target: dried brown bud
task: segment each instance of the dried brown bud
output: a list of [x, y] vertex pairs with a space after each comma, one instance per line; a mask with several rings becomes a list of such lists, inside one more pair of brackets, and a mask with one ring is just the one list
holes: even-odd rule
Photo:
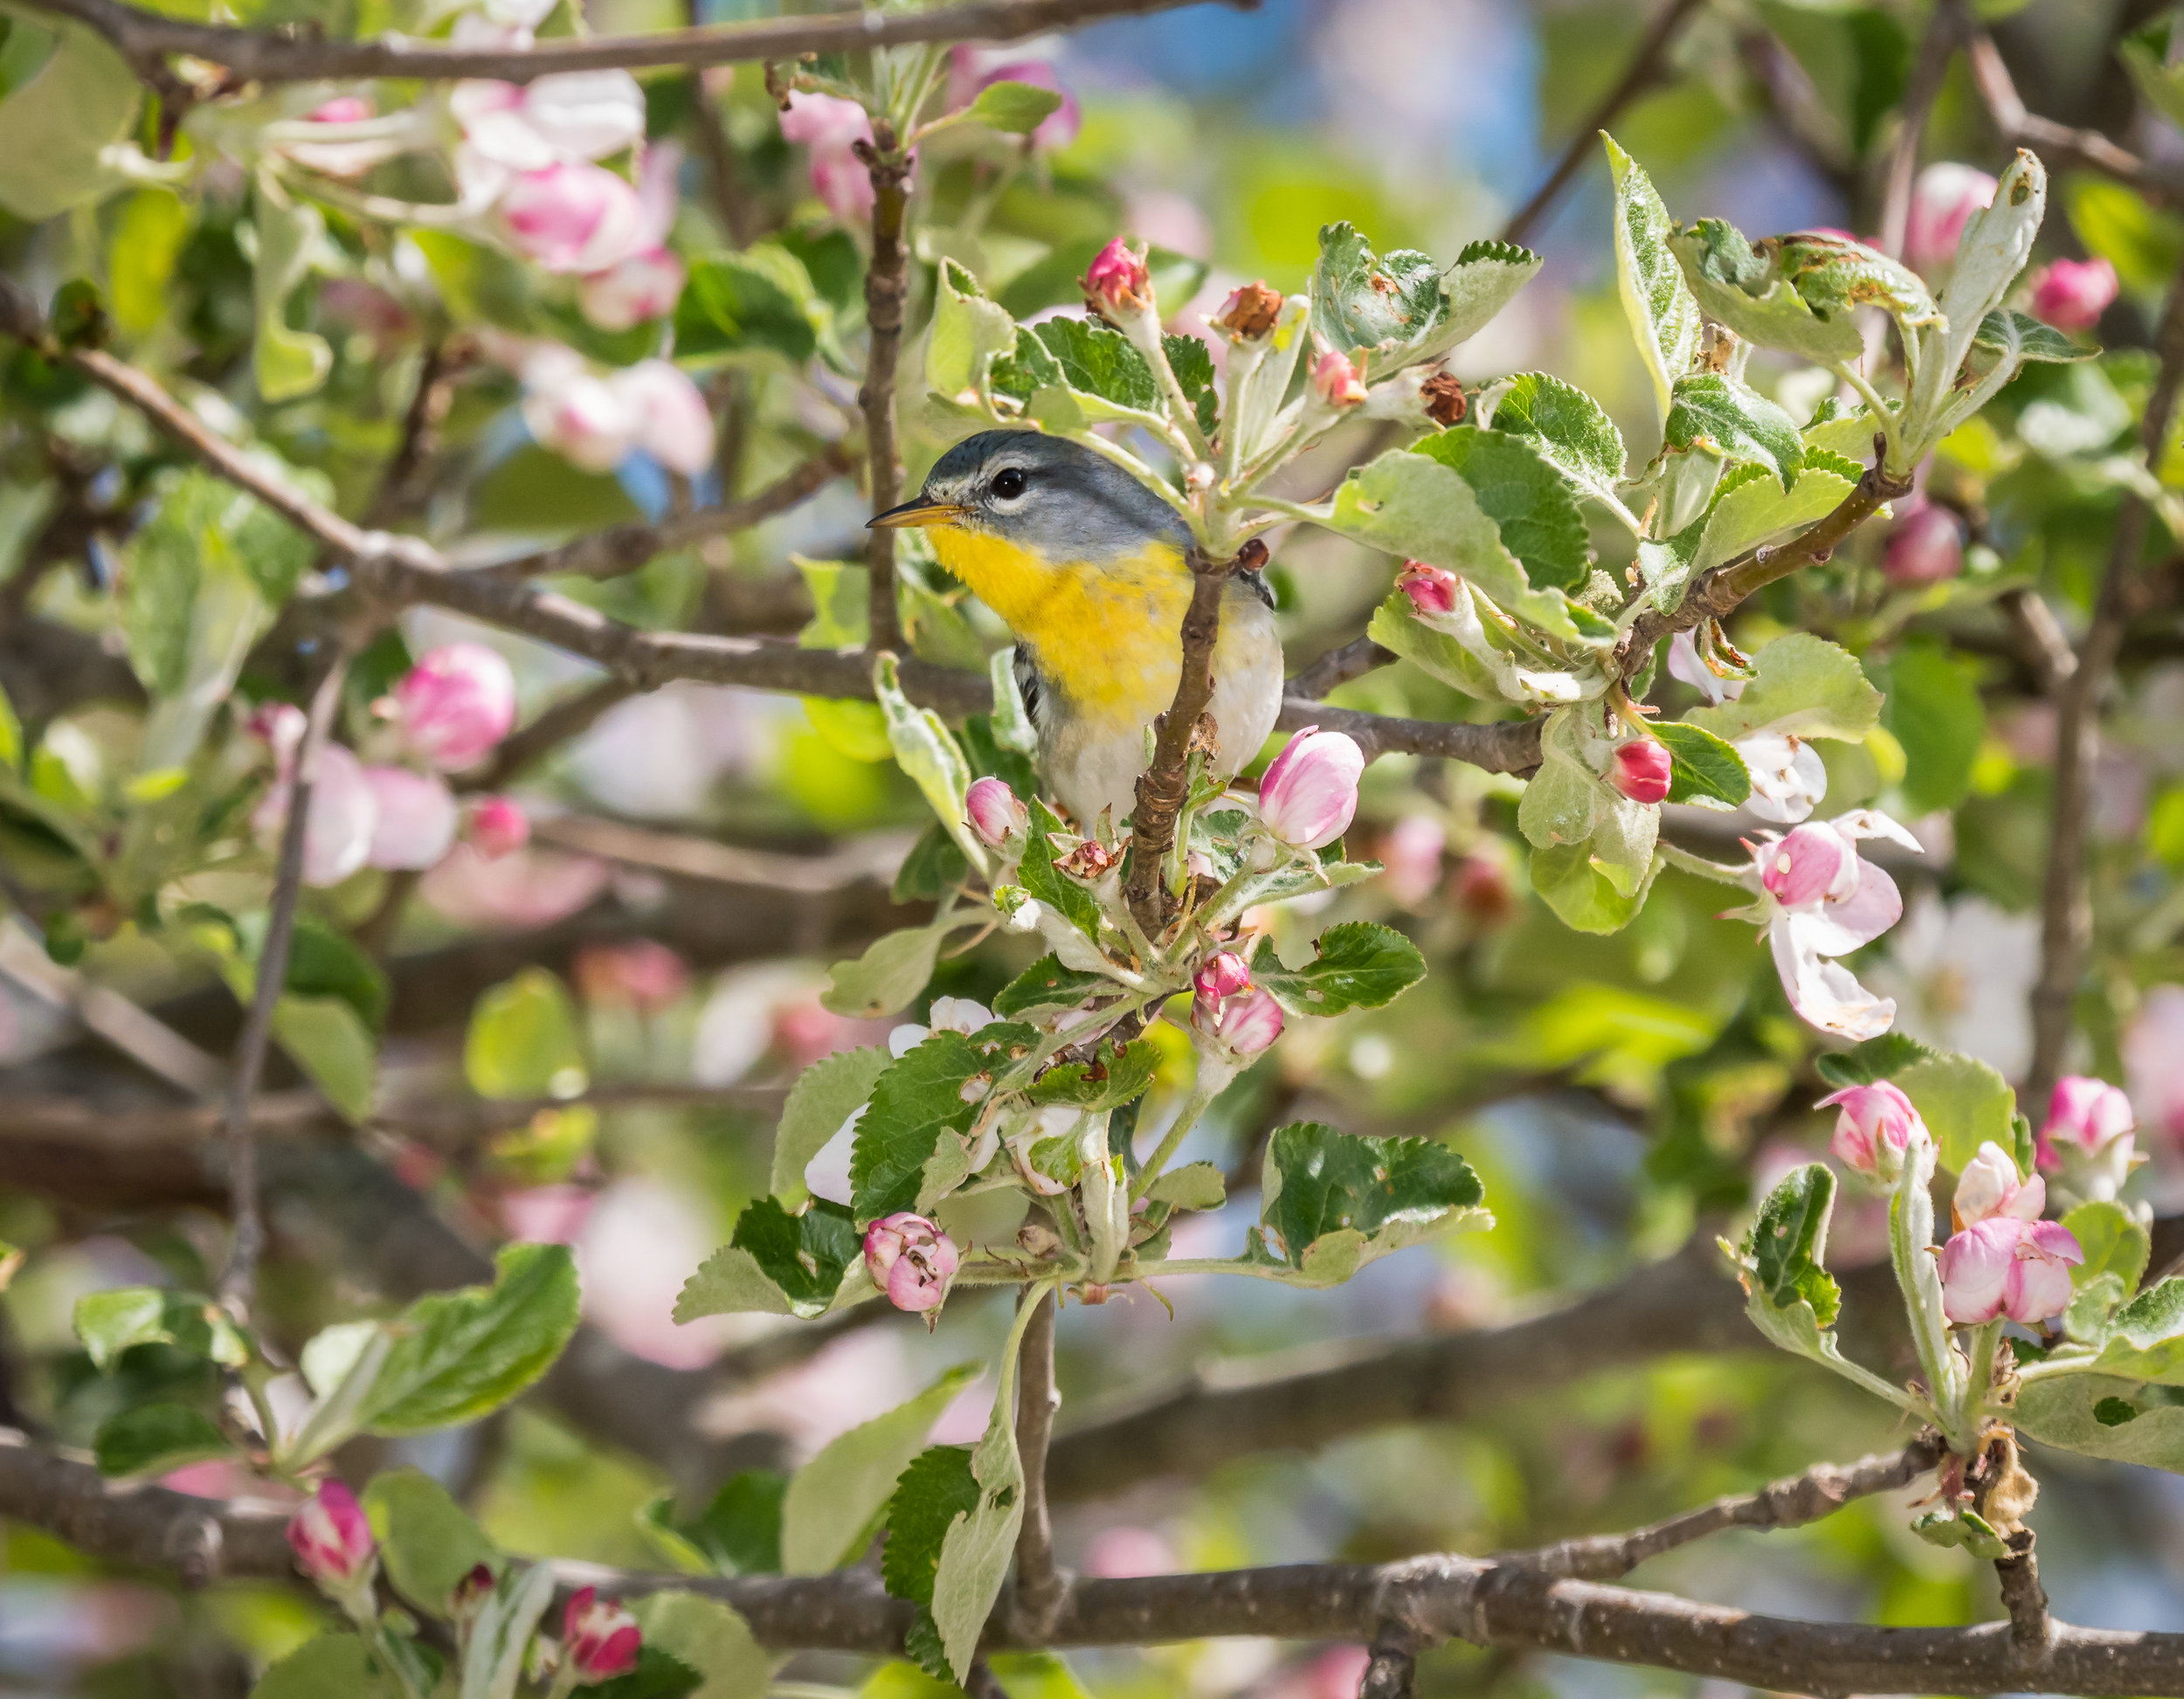
[[1241, 337], [1255, 338], [1267, 335], [1271, 329], [1283, 303], [1283, 296], [1261, 280], [1240, 287], [1225, 301], [1219, 315], [1213, 321], [1215, 327]]
[[1114, 858], [1097, 839], [1083, 839], [1066, 858], [1061, 864], [1065, 871], [1080, 879], [1094, 880], [1106, 874], [1114, 866]]
[[1443, 427], [1454, 426], [1463, 419], [1468, 410], [1468, 402], [1461, 383], [1452, 375], [1444, 372], [1434, 374], [1424, 380], [1420, 387], [1420, 397], [1429, 418]]

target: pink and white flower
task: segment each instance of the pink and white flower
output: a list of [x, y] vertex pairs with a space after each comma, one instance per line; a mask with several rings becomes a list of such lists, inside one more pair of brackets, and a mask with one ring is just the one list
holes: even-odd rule
[[431, 649], [397, 684], [380, 710], [398, 723], [407, 747], [418, 759], [444, 772], [468, 767], [491, 751], [511, 729], [516, 713], [515, 686], [510, 664], [497, 652], [476, 642], [458, 641]]
[[1396, 903], [1412, 908], [1426, 901], [1441, 885], [1448, 837], [1446, 828], [1439, 819], [1426, 814], [1409, 814], [1395, 824], [1382, 840], [1380, 858], [1386, 869], [1380, 884]]
[[578, 287], [578, 307], [591, 324], [614, 333], [665, 315], [675, 307], [688, 276], [683, 262], [667, 248], [657, 245], [624, 257], [607, 269], [584, 278]]
[[1762, 896], [1760, 910], [1779, 973], [1793, 1006], [1801, 1018], [1821, 1030], [1857, 1041], [1887, 1032], [1896, 1012], [1893, 1000], [1875, 997], [1834, 958], [1863, 947], [1895, 924], [1903, 911], [1900, 895], [1886, 872], [1859, 856], [1857, 842], [1878, 836], [1918, 850], [1918, 841], [1902, 826], [1878, 811], [1860, 810], [1824, 823], [1807, 822], [1781, 838], [1767, 833], [1752, 846]]
[[1706, 663], [1690, 631], [1676, 632], [1670, 642], [1667, 665], [1670, 675], [1698, 690], [1711, 706], [1738, 699], [1746, 681], [1740, 678], [1725, 678], [1717, 674]]
[[447, 105], [464, 137], [457, 153], [457, 173], [467, 195], [495, 196], [513, 174], [543, 169], [560, 162], [594, 162], [639, 146], [645, 136], [645, 105], [641, 88], [627, 71], [612, 69], [551, 74], [523, 85], [486, 79], [458, 81], [447, 93]]
[[[309, 792], [301, 872], [302, 882], [315, 888], [337, 885], [366, 865], [377, 823], [377, 798], [353, 751], [340, 744], [328, 743], [320, 750]], [[284, 749], [278, 739], [287, 727], [278, 724], [273, 740], [277, 759], [276, 780], [252, 815], [252, 825], [260, 842], [271, 848], [281, 841], [289, 812], [297, 742], [290, 742]], [[300, 740], [302, 715], [295, 711], [293, 729]]]
[[497, 218], [509, 245], [550, 272], [593, 274], [613, 267], [639, 246], [645, 228], [644, 211], [636, 190], [626, 178], [587, 160], [565, 160], [517, 174], [498, 197]]
[[2134, 1104], [2147, 1125], [2162, 1129], [2173, 1137], [2184, 1138], [2184, 985], [2171, 984], [2152, 987], [2124, 1033], [2122, 1046], [2126, 1076]]
[[950, 107], [957, 108], [969, 105], [981, 91], [999, 82], [1013, 81], [1052, 91], [1062, 96], [1061, 104], [1030, 133], [1030, 142], [1035, 149], [1049, 151], [1065, 148], [1075, 140], [1082, 125], [1081, 109], [1075, 97], [1058, 76], [1053, 65], [1044, 60], [1018, 59], [987, 64], [993, 55], [964, 45], [951, 52]]
[[1991, 206], [1998, 184], [1994, 176], [1958, 162], [1939, 162], [1925, 168], [1914, 183], [1904, 239], [1904, 259], [1921, 272], [1952, 263], [1964, 228], [1973, 212]]
[[696, 477], [713, 466], [716, 446], [715, 429], [708, 406], [694, 380], [669, 361], [655, 358], [639, 362], [616, 373], [609, 382], [634, 420], [635, 445], [667, 469], [688, 478]]
[[2084, 1251], [2073, 1235], [2058, 1222], [2022, 1220], [2008, 1214], [1986, 1217], [1950, 1237], [1939, 1257], [1945, 1315], [1956, 1326], [1979, 1325], [2002, 1316], [2032, 1326], [2067, 1309], [2073, 1295], [2070, 1267], [2084, 1261]]
[[346, 94], [329, 100], [306, 114], [304, 121], [333, 131], [385, 130], [387, 134], [350, 134], [326, 141], [297, 141], [281, 147], [279, 150], [305, 167], [338, 178], [355, 178], [412, 145], [404, 126], [375, 124], [376, 107], [369, 95]]
[[2091, 331], [2119, 292], [2119, 280], [2112, 263], [2105, 257], [2084, 260], [2056, 259], [2042, 269], [2033, 280], [2030, 308], [2036, 318], [2069, 334]]
[[910, 1212], [900, 1212], [872, 1222], [864, 1240], [864, 1256], [870, 1278], [895, 1308], [913, 1313], [930, 1313], [943, 1302], [960, 1261], [957, 1249], [949, 1236], [930, 1219]]
[[986, 775], [971, 783], [966, 798], [966, 812], [971, 826], [982, 841], [992, 848], [1003, 849], [1028, 829], [1028, 812], [1006, 781]]
[[2068, 1075], [2057, 1081], [2052, 1091], [2047, 1117], [2037, 1138], [2037, 1159], [2041, 1167], [2057, 1173], [2060, 1190], [2077, 1201], [2114, 1200], [2132, 1171], [2146, 1160], [2135, 1146], [2136, 1114], [2127, 1095], [2102, 1079]]
[[1958, 1222], [1966, 1226], [1999, 1217], [2026, 1222], [2037, 1220], [2046, 1209], [2046, 1183], [2037, 1172], [2028, 1179], [2021, 1178], [2014, 1158], [1996, 1143], [1987, 1140], [1960, 1173], [1952, 1205]]
[[1261, 822], [1276, 839], [1297, 850], [1318, 850], [1341, 836], [1354, 817], [1364, 758], [1358, 743], [1345, 734], [1309, 727], [1296, 733], [1268, 767], [1260, 786], [1259, 803]]
[[1790, 825], [1807, 820], [1828, 789], [1825, 764], [1808, 742], [1787, 735], [1759, 731], [1736, 741], [1734, 746], [1750, 774], [1752, 790], [1744, 806], [1756, 818]]
[[382, 869], [422, 871], [437, 864], [454, 844], [460, 823], [460, 809], [444, 778], [402, 766], [372, 765], [361, 770], [376, 803], [376, 816], [366, 856], [367, 864]]
[[1462, 590], [1462, 581], [1456, 573], [1415, 560], [1406, 560], [1396, 583], [1410, 601], [1414, 611], [1422, 618], [1429, 618], [1451, 613]]
[[852, 224], [870, 217], [875, 197], [867, 166], [855, 155], [858, 143], [870, 144], [873, 137], [869, 114], [859, 102], [824, 94], [796, 93], [778, 116], [784, 139], [807, 147], [810, 181], [816, 195], [839, 221]]
[[1265, 1051], [1279, 1038], [1285, 1026], [1283, 1012], [1271, 994], [1261, 989], [1249, 989], [1214, 1000], [1201, 994], [1194, 997], [1191, 1019], [1192, 1027], [1211, 1043], [1231, 1067], [1240, 1066]]
[[1322, 403], [1340, 411], [1364, 404], [1368, 397], [1362, 363], [1354, 361], [1337, 349], [1328, 349], [1318, 356], [1311, 368], [1311, 385]]
[[1887, 1185], [1892, 1184], [1901, 1171], [1904, 1155], [1912, 1136], [1927, 1136], [1924, 1121], [1905, 1095], [1894, 1084], [1883, 1081], [1843, 1088], [1820, 1101], [1815, 1108], [1838, 1107], [1839, 1114], [1830, 1143], [1830, 1152], [1848, 1168]]
[[350, 1490], [340, 1481], [328, 1479], [291, 1517], [284, 1531], [303, 1573], [323, 1590], [336, 1596], [368, 1585], [376, 1568], [377, 1549], [365, 1513]]

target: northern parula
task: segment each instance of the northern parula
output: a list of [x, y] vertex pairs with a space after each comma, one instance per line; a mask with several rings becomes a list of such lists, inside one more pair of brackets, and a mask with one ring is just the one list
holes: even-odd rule
[[[936, 463], [917, 497], [874, 518], [871, 526], [928, 528], [939, 560], [1015, 632], [1014, 673], [1038, 736], [1041, 770], [1053, 792], [1088, 831], [1104, 807], [1119, 820], [1131, 811], [1135, 782], [1145, 763], [1145, 729], [1171, 704], [1180, 673], [1179, 630], [1192, 595], [1189, 528], [1171, 508], [1120, 468], [1071, 441], [1030, 432], [985, 431], [953, 446]], [[1268, 589], [1257, 571], [1232, 577], [1224, 594], [1209, 709], [1219, 733], [1214, 771], [1225, 777], [1254, 757], [1273, 729], [1282, 697], [1283, 660]]]

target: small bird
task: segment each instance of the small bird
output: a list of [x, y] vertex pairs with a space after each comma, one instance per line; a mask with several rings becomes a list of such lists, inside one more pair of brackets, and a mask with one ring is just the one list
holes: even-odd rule
[[[1180, 675], [1180, 626], [1192, 593], [1190, 529], [1175, 510], [1120, 468], [1074, 442], [1037, 432], [996, 430], [977, 433], [950, 449], [934, 466], [919, 496], [870, 520], [870, 526], [929, 528], [938, 559], [1015, 632], [1014, 674], [1038, 736], [1040, 769], [1052, 792], [1088, 831], [1105, 808], [1119, 821], [1131, 811], [1136, 779], [1145, 765], [1145, 729], [1171, 706]], [[1226, 777], [1253, 758], [1274, 728], [1283, 691], [1283, 661], [1268, 590], [1258, 571], [1234, 575], [1224, 593], [1209, 708], [1218, 731], [1217, 774]]]

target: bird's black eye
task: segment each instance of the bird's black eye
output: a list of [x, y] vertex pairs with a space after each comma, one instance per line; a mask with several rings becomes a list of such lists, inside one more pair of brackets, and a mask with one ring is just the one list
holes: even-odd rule
[[1006, 468], [995, 474], [991, 486], [992, 493], [1000, 499], [1013, 499], [1023, 494], [1026, 487], [1026, 476], [1019, 468]]

